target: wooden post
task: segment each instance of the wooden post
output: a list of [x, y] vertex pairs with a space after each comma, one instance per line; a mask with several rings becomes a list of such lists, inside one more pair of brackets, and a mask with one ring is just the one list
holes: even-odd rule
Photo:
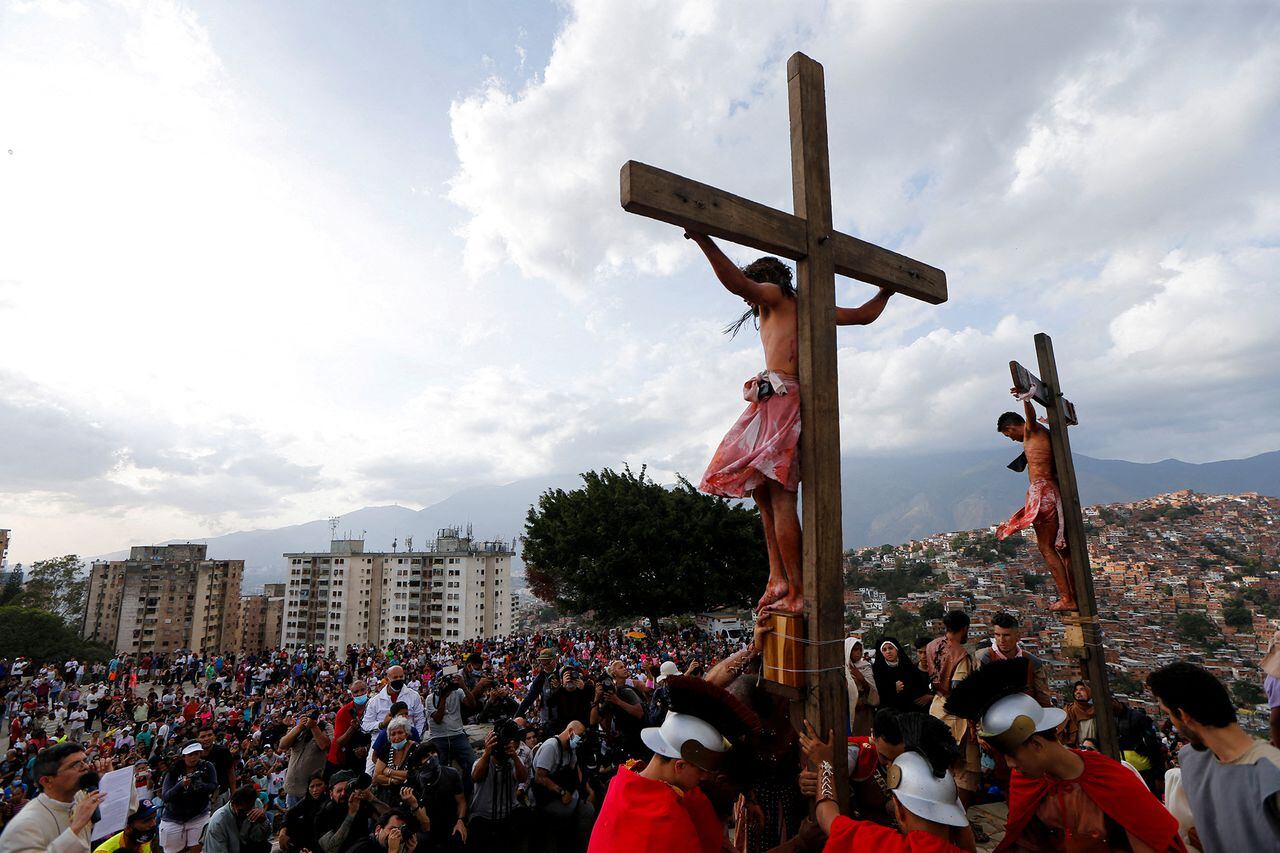
[[1101, 628], [1098, 622], [1096, 600], [1080, 500], [1067, 427], [1075, 420], [1075, 411], [1062, 394], [1051, 339], [1046, 333], [1038, 333], [1035, 340], [1041, 384], [1045, 397], [1057, 480], [1063, 508], [1063, 519], [1070, 558], [1069, 567], [1076, 592], [1078, 615], [1064, 614], [1063, 622], [1068, 627], [1068, 641], [1078, 639], [1082, 653], [1082, 667], [1092, 690], [1099, 749], [1117, 760], [1120, 754], [1108, 680]]
[[[806, 257], [797, 262], [798, 328], [798, 353], [802, 430], [800, 444], [802, 507], [804, 592], [810, 621], [805, 658], [812, 688], [805, 693], [805, 716], [822, 736], [832, 730], [841, 744], [849, 726], [847, 689], [842, 658], [844, 634], [839, 419], [832, 221], [823, 67], [800, 53], [788, 61], [793, 195], [795, 213], [807, 222]], [[840, 802], [847, 802], [847, 750], [837, 748], [834, 755]]]

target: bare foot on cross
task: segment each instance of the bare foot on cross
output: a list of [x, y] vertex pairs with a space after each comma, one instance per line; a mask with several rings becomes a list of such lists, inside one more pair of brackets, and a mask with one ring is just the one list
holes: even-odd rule
[[805, 603], [802, 593], [798, 590], [794, 591], [789, 591], [786, 596], [767, 608], [768, 612], [791, 615], [803, 615]]
[[1071, 612], [1078, 611], [1078, 605], [1073, 599], [1063, 599], [1054, 602], [1050, 607], [1051, 612]]
[[785, 579], [768, 582], [764, 595], [760, 599], [755, 609], [757, 614], [770, 609], [789, 594], [789, 585]]

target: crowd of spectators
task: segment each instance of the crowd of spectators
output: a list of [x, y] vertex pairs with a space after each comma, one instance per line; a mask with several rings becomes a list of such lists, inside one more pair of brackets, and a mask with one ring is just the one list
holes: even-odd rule
[[[7, 827], [48, 784], [49, 746], [83, 772], [133, 767], [138, 798], [163, 853], [229, 848], [237, 853], [374, 851], [496, 849], [570, 852], [585, 849], [594, 813], [619, 762], [643, 754], [638, 732], [665, 713], [661, 683], [665, 673], [695, 673], [743, 648], [744, 641], [688, 629], [656, 637], [641, 631], [569, 631], [458, 645], [406, 643], [384, 648], [276, 650], [262, 657], [227, 654], [118, 655], [107, 662], [0, 660], [0, 727], [8, 735], [0, 773], [0, 826]], [[4, 831], [0, 848], [9, 853], [14, 842]], [[90, 838], [93, 849], [108, 838]]]
[[[789, 703], [760, 686], [757, 637], [729, 637], [688, 629], [660, 635], [638, 630], [568, 631], [462, 644], [412, 643], [376, 648], [275, 650], [259, 657], [212, 654], [121, 655], [105, 662], [0, 660], [0, 729], [8, 736], [0, 773], [0, 853], [108, 851], [135, 853], [411, 853], [415, 851], [497, 850], [514, 853], [582, 853], [589, 844], [593, 822], [619, 765], [649, 757], [640, 732], [663, 722], [668, 708], [666, 677], [695, 674], [726, 689], [760, 716], [763, 734], [731, 796], [713, 796], [740, 851], [764, 851], [801, 834], [806, 808], [802, 742], [791, 723]], [[1053, 694], [1045, 662], [1021, 647], [1017, 619], [997, 616], [991, 638], [970, 643], [967, 616], [955, 610], [942, 619], [944, 633], [906, 646], [891, 638], [846, 641], [850, 711], [851, 811], [886, 818], [885, 766], [903, 752], [902, 715], [932, 715], [951, 731], [958, 749], [950, 770], [964, 806], [1009, 795], [1010, 765], [945, 708], [950, 687], [992, 662], [1026, 658], [1026, 695], [1066, 713], [1054, 739], [1071, 748], [1097, 749], [1096, 711], [1088, 684], [1076, 681], [1062, 698]], [[1159, 797], [1187, 739], [1167, 714], [1159, 726], [1143, 711], [1118, 701], [1113, 706], [1125, 761]], [[102, 773], [132, 767], [135, 789], [123, 829], [94, 831], [100, 796], [91, 790]]]

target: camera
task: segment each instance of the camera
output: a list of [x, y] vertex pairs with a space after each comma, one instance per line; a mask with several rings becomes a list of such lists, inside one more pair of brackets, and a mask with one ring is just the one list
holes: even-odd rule
[[511, 718], [504, 718], [496, 721], [493, 730], [497, 737], [497, 741], [495, 749], [499, 755], [504, 755], [509, 743], [520, 743], [522, 734], [520, 728]]

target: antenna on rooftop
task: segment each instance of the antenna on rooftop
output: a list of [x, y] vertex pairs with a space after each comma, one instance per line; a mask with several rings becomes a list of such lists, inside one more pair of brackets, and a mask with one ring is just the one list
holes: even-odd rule
[[406, 552], [412, 552], [413, 548], [413, 536], [407, 536], [405, 542], [405, 546]]
[[398, 539], [393, 539], [392, 550], [392, 554], [397, 552], [397, 547]]
[[331, 533], [331, 540], [336, 537], [336, 531], [339, 523], [340, 517], [329, 517], [328, 521]]

